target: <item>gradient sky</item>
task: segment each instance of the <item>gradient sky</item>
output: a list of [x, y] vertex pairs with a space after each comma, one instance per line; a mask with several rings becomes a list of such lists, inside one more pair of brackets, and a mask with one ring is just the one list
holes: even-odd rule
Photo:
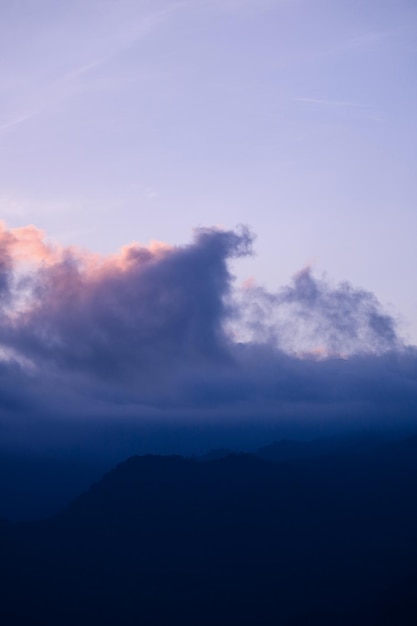
[[274, 289], [307, 264], [335, 281], [346, 280], [373, 292], [403, 324], [402, 331], [412, 342], [417, 342], [417, 296], [415, 285], [417, 214], [417, 80], [417, 7], [414, 0], [151, 0], [73, 0], [69, 2], [19, 0], [0, 4], [0, 215], [10, 228], [33, 223], [57, 242], [80, 245], [101, 252], [112, 252], [130, 241], [160, 240], [175, 244], [187, 242], [194, 226], [248, 224], [257, 235], [255, 258], [241, 262], [236, 270], [240, 279], [252, 275], [262, 284]]
[[[57, 438], [66, 445], [68, 431], [94, 424], [96, 438], [106, 420], [147, 430], [146, 424], [189, 425], [194, 434], [205, 425], [236, 428], [234, 433], [272, 427], [307, 430], [317, 426], [415, 425], [417, 412], [417, 294], [415, 288], [417, 213], [417, 80], [417, 7], [414, 0], [189, 0], [178, 1], [76, 0], [69, 2], [19, 0], [1, 3], [0, 43], [0, 443]], [[161, 430], [164, 443], [172, 439]]]

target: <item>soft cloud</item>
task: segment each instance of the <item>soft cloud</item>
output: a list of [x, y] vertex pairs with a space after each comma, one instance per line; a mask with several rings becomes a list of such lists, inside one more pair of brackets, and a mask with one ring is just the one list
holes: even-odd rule
[[344, 356], [356, 354], [379, 354], [400, 348], [401, 344], [396, 332], [394, 320], [383, 311], [381, 305], [373, 294], [364, 290], [354, 288], [347, 282], [332, 287], [325, 280], [314, 278], [310, 268], [306, 268], [295, 275], [290, 285], [275, 293], [268, 292], [253, 282], [245, 282], [240, 297], [240, 311], [243, 333], [253, 341], [261, 341], [272, 342], [285, 352], [294, 354], [307, 353], [318, 356], [335, 355]]
[[242, 289], [235, 288], [227, 260], [252, 253], [253, 234], [245, 227], [232, 231], [197, 229], [190, 245], [174, 247], [154, 243], [148, 246], [132, 244], [116, 255], [105, 257], [48, 243], [43, 233], [33, 227], [9, 230], [3, 226], [0, 232], [0, 359], [1, 432], [13, 431], [18, 423], [32, 423], [31, 429], [47, 420], [102, 416], [134, 419], [134, 424], [153, 417], [179, 423], [187, 417], [195, 423], [214, 422], [246, 424], [291, 422], [307, 424], [324, 418], [331, 421], [391, 422], [414, 420], [417, 408], [417, 351], [403, 345], [397, 334], [394, 320], [384, 312], [374, 295], [345, 283], [335, 286], [313, 276], [309, 268], [296, 274], [291, 284], [272, 294], [249, 280]]

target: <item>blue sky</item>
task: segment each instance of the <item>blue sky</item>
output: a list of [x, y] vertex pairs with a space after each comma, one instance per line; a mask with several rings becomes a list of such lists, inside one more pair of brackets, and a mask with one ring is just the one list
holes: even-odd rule
[[400, 319], [402, 334], [417, 343], [417, 296], [415, 288], [417, 213], [417, 80], [417, 6], [413, 0], [205, 0], [179, 1], [76, 0], [59, 2], [20, 0], [2, 3], [0, 26], [0, 216], [11, 229], [31, 223], [45, 230], [52, 240], [108, 254], [133, 240], [145, 243], [155, 239], [178, 245], [189, 241], [193, 227], [217, 225], [230, 229], [239, 223], [248, 224], [256, 234], [255, 256], [239, 260], [234, 267], [240, 281], [250, 276], [270, 289], [277, 289], [299, 270], [309, 264], [319, 276], [324, 271], [334, 283], [345, 280], [375, 293], [391, 314]]

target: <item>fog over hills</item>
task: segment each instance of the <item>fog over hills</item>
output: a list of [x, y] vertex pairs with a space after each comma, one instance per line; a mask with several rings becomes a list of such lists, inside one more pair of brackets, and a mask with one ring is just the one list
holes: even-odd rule
[[[0, 534], [2, 623], [49, 626], [104, 624], [234, 624], [320, 623], [393, 624], [400, 612], [416, 615], [409, 600], [417, 567], [417, 507], [414, 496], [417, 486], [416, 411], [417, 407], [416, 348], [402, 342], [395, 323], [372, 294], [345, 284], [333, 286], [303, 269], [288, 286], [272, 294], [256, 284], [235, 287], [229, 261], [250, 253], [254, 237], [246, 227], [232, 231], [199, 229], [192, 244], [177, 247], [132, 245], [113, 257], [98, 258], [76, 250], [55, 248], [34, 227], [2, 232], [0, 339], [2, 343], [0, 378], [0, 516]], [[392, 596], [391, 610], [380, 608]]]
[[[409, 600], [417, 567], [417, 507], [414, 496], [417, 488], [417, 350], [402, 339], [395, 318], [386, 312], [373, 294], [346, 283], [333, 285], [307, 268], [296, 274], [290, 284], [272, 293], [253, 281], [236, 286], [230, 263], [252, 253], [254, 236], [246, 226], [232, 230], [198, 228], [191, 243], [179, 246], [133, 244], [108, 257], [52, 244], [33, 226], [8, 230], [0, 227], [0, 499], [0, 570], [2, 623], [44, 625], [121, 624], [243, 624], [344, 623], [398, 624], [386, 615], [415, 611]], [[391, 609], [381, 613], [385, 590], [393, 588]]]
[[411, 0], [0, 0], [0, 626], [417, 626], [417, 296], [415, 285], [417, 214], [417, 88], [417, 1]]

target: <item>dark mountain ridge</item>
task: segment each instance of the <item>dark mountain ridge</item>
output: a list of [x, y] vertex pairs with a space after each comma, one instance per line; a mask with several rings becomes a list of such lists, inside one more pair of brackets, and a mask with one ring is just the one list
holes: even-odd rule
[[[14, 453], [9, 450], [0, 450], [0, 516], [14, 521], [27, 521], [50, 517], [63, 509], [79, 494], [87, 490], [92, 483], [100, 479], [103, 474], [114, 466], [114, 462], [104, 456], [83, 457], [78, 454], [61, 456], [55, 454], [43, 455], [20, 451]], [[363, 454], [385, 443], [387, 436], [381, 433], [367, 431], [349, 435], [316, 439], [311, 441], [281, 440], [251, 452], [254, 456], [275, 462], [318, 458], [322, 456], [346, 454]], [[212, 461], [237, 453], [224, 447], [210, 451], [197, 459], [205, 461]]]
[[249, 454], [234, 454], [203, 462], [192, 458], [151, 456], [133, 457], [115, 467], [58, 515], [39, 522], [13, 524], [0, 522], [0, 575], [2, 610], [10, 616], [19, 609], [19, 619], [26, 617], [47, 626], [54, 624], [163, 624], [173, 621], [183, 624], [285, 624], [304, 614], [299, 624], [332, 623], [400, 624], [380, 608], [388, 596], [378, 599], [383, 590], [396, 585], [400, 591], [392, 591], [391, 612], [398, 616], [403, 608], [409, 616], [415, 607], [401, 580], [417, 571], [417, 436], [371, 447], [359, 454], [351, 452], [274, 463]]

